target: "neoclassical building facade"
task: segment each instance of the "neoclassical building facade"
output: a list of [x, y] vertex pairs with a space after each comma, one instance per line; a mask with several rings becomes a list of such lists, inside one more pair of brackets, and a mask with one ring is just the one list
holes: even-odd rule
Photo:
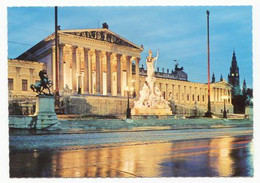
[[[53, 91], [58, 91], [61, 97], [67, 97], [66, 109], [66, 113], [105, 115], [124, 115], [127, 103], [126, 97], [127, 95], [126, 88], [131, 88], [132, 95], [130, 101], [130, 107], [133, 107], [133, 102], [137, 100], [139, 96], [139, 92], [145, 82], [146, 72], [144, 68], [139, 66], [140, 60], [140, 55], [143, 50], [143, 46], [138, 46], [108, 29], [108, 26], [98, 29], [70, 30], [58, 30], [58, 65], [55, 61], [55, 39], [54, 34], [49, 36], [13, 60], [8, 61], [9, 68], [8, 77], [8, 81], [13, 82], [13, 89], [10, 84], [9, 90], [13, 90], [12, 93], [13, 97], [23, 94], [25, 96], [34, 95], [29, 88], [26, 92], [22, 90], [25, 83], [22, 78], [27, 78], [27, 87], [38, 79], [38, 72], [42, 69], [46, 69], [50, 79], [54, 82]], [[181, 69], [175, 66], [175, 70], [164, 72], [160, 72], [158, 68], [155, 73], [156, 80], [156, 84], [165, 98], [174, 107], [172, 111], [176, 113], [188, 114], [193, 113], [196, 109], [202, 113], [207, 111], [207, 84], [188, 81], [188, 75]], [[228, 113], [233, 113], [233, 106], [231, 102], [231, 85], [224, 80], [219, 82], [211, 83], [211, 107], [213, 113], [220, 114], [223, 112], [225, 97], [226, 99], [226, 106]], [[27, 71], [18, 68], [27, 68]], [[56, 88], [56, 80], [57, 84], [58, 88]]]
[[[140, 53], [143, 51], [143, 48], [138, 46], [114, 33], [107, 28], [103, 28], [101, 29], [69, 30], [59, 30], [58, 34], [59, 39], [58, 54], [58, 68], [56, 68], [55, 59], [55, 39], [54, 34], [49, 36], [21, 55], [16, 59], [38, 61], [46, 64], [48, 76], [53, 80], [54, 85], [54, 89], [56, 92], [56, 81], [58, 81], [59, 91], [61, 94], [65, 88], [71, 89], [73, 93], [92, 94], [115, 96], [125, 96], [124, 88], [130, 85], [132, 78], [132, 62], [136, 65], [136, 72], [138, 76], [139, 68]], [[140, 77], [136, 77], [135, 90], [139, 92], [139, 78]], [[58, 80], [56, 78], [56, 72], [58, 72]]]

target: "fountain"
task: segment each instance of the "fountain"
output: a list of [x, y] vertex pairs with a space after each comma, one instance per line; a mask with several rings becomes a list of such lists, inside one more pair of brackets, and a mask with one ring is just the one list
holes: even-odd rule
[[155, 84], [156, 79], [154, 75], [154, 70], [155, 66], [154, 65], [158, 58], [158, 52], [156, 57], [152, 57], [152, 52], [153, 51], [149, 50], [149, 55], [146, 59], [147, 69], [147, 76], [145, 80], [145, 82], [141, 91], [140, 90], [140, 95], [139, 100], [134, 102], [134, 106], [130, 113], [133, 115], [142, 115], [157, 116], [168, 115], [172, 115], [172, 112], [169, 106], [169, 102], [164, 99], [161, 93], [161, 92]]

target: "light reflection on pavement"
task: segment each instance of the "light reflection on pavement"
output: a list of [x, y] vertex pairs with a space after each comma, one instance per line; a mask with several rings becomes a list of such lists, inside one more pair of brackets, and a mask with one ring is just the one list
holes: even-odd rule
[[253, 146], [252, 135], [248, 134], [244, 136], [238, 136], [224, 135], [219, 132], [220, 135], [206, 139], [192, 139], [177, 141], [145, 142], [141, 144], [122, 144], [119, 146], [104, 146], [100, 148], [78, 148], [78, 146], [73, 149], [73, 145], [70, 149], [64, 150], [59, 150], [28, 152], [10, 151], [10, 176], [13, 177], [180, 177], [205, 176], [212, 177], [219, 176], [223, 177], [236, 176], [253, 176]]

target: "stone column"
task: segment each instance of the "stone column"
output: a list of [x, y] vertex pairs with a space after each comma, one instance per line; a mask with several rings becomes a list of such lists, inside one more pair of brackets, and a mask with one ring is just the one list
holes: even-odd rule
[[81, 53], [79, 49], [77, 50], [76, 63], [76, 69], [77, 67], [76, 71], [77, 75], [76, 73], [77, 77], [77, 93], [79, 93], [79, 90], [81, 94], [82, 87], [82, 83], [81, 68]]
[[223, 93], [223, 89], [220, 89], [221, 93], [220, 98], [221, 102], [223, 102], [223, 97], [222, 99]]
[[100, 83], [101, 85], [100, 78], [100, 71], [101, 73], [100, 64], [100, 52], [102, 51], [98, 50], [95, 50], [96, 58], [96, 93], [99, 94], [100, 94]]
[[93, 56], [93, 52], [89, 52], [88, 55], [88, 59], [89, 57], [88, 62], [88, 67], [89, 65], [88, 70], [88, 75], [89, 81], [88, 86], [90, 95], [91, 94], [95, 93], [94, 92], [92, 88], [93, 83], [92, 78], [92, 64]]
[[131, 75], [132, 71], [131, 73], [131, 65], [130, 67], [131, 63], [130, 65], [131, 61], [130, 58], [131, 60], [131, 56], [126, 56], [126, 64], [127, 78], [127, 86], [130, 88], [132, 85], [131, 80], [132, 80]]
[[140, 79], [139, 68], [139, 64], [140, 58], [135, 58], [136, 64], [135, 71], [136, 79], [135, 84], [136, 92], [136, 96], [139, 97], [140, 95], [140, 88], [139, 90], [140, 86]]
[[63, 91], [64, 87], [64, 50], [63, 50], [65, 45], [64, 44], [60, 44], [59, 47], [59, 90], [62, 91]]
[[106, 52], [106, 56], [107, 62], [106, 61], [107, 65], [107, 95], [111, 95], [111, 86], [112, 88], [111, 83], [112, 85], [111, 80], [112, 75], [111, 72], [111, 54], [113, 53], [109, 52]]
[[88, 53], [89, 53], [89, 49], [87, 48], [83, 48], [84, 56], [84, 93], [87, 94], [89, 93], [89, 75], [88, 77], [89, 71], [89, 62], [88, 64], [89, 60]]
[[122, 84], [121, 73], [122, 75], [121, 70], [122, 70], [121, 67], [121, 59], [122, 55], [120, 54], [118, 54], [116, 55], [117, 59], [117, 95], [121, 95], [121, 88]]
[[76, 54], [77, 46], [73, 46], [71, 47], [72, 55], [72, 87], [73, 93], [77, 92], [77, 74], [76, 76], [77, 69], [76, 59], [77, 60]]
[[100, 53], [100, 54], [100, 94], [104, 95], [103, 94], [103, 63], [105, 55], [106, 54]]

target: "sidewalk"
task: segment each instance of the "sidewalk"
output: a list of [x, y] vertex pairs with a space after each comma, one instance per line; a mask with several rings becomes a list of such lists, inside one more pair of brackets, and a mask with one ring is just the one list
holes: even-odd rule
[[66, 119], [60, 120], [61, 124], [61, 131], [66, 132], [72, 133], [91, 132], [95, 132], [128, 131], [159, 130], [176, 129], [174, 130], [185, 129], [202, 129], [223, 128], [246, 127], [253, 127], [253, 121], [248, 119], [239, 120], [237, 119], [210, 119], [206, 118], [186, 119], [135, 119], [130, 122], [120, 119], [95, 119], [86, 119], [82, 120], [76, 119], [70, 120]]

